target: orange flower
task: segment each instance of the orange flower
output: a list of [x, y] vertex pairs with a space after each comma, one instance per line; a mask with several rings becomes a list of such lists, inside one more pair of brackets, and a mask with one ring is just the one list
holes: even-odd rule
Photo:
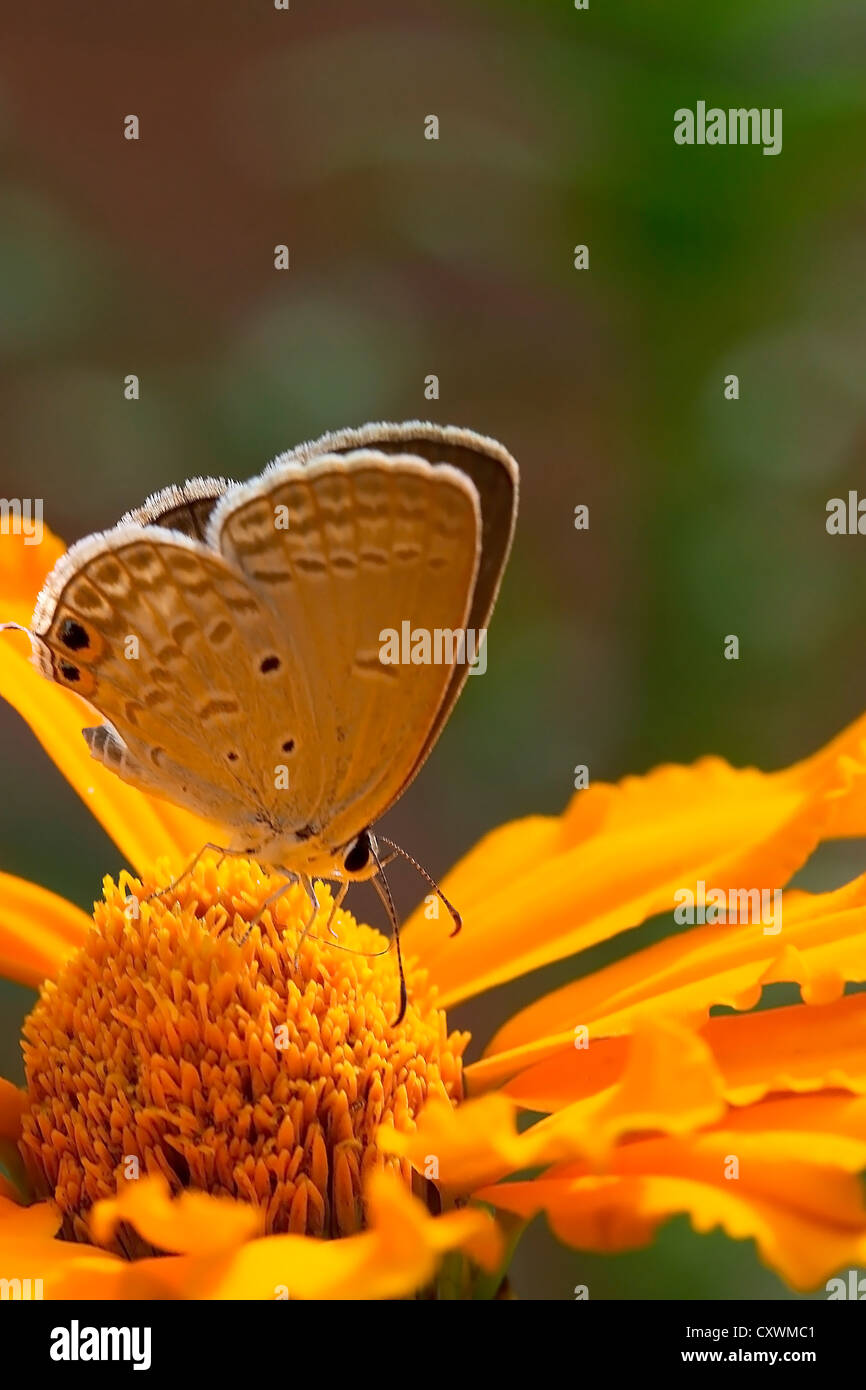
[[[714, 758], [579, 792], [561, 817], [536, 817], [495, 830], [456, 867], [443, 886], [465, 918], [458, 938], [419, 910], [404, 929], [410, 1008], [396, 1027], [396, 969], [381, 935], [339, 912], [330, 937], [328, 890], [312, 934], [301, 940], [307, 904], [293, 889], [260, 914], [273, 882], [255, 863], [205, 858], [183, 873], [215, 828], [127, 786], [91, 759], [79, 732], [93, 712], [32, 670], [26, 638], [6, 633], [0, 653], [0, 691], [22, 714], [137, 872], [106, 883], [92, 921], [66, 901], [8, 875], [0, 875], [0, 959], [7, 976], [42, 988], [24, 1031], [25, 1091], [0, 1082], [0, 1141], [15, 1181], [0, 1182], [0, 1278], [42, 1278], [48, 1298], [360, 1298], [492, 1296], [502, 1282], [503, 1233], [542, 1211], [563, 1242], [609, 1252], [645, 1245], [668, 1216], [687, 1212], [695, 1229], [754, 1239], [763, 1259], [799, 1289], [866, 1259], [866, 1213], [857, 1176], [866, 1165], [866, 995], [844, 996], [845, 983], [866, 980], [866, 878], [829, 894], [784, 893], [781, 931], [753, 922], [696, 926], [542, 997], [499, 1030], [480, 1061], [463, 1068], [466, 1035], [448, 1032], [445, 1008], [547, 963], [567, 958], [674, 905], [677, 892], [698, 882], [759, 891], [781, 889], [823, 838], [866, 833], [865, 720], [808, 760], [776, 774], [734, 769]], [[5, 536], [0, 543], [0, 616], [26, 623], [41, 579], [59, 553], [53, 537], [32, 550]], [[798, 982], [804, 1003], [755, 1012], [765, 984]], [[518, 1131], [520, 1110], [544, 1116]], [[718, 1004], [738, 1012], [710, 1018]]]

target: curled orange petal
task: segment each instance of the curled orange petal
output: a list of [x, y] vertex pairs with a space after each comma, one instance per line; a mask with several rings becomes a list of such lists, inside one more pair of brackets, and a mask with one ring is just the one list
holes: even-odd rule
[[19, 1138], [21, 1117], [26, 1107], [27, 1101], [27, 1096], [25, 1091], [15, 1086], [4, 1078], [0, 1077], [0, 1141], [5, 1140], [16, 1142]]
[[699, 1037], [668, 1022], [645, 1024], [629, 1042], [628, 1055], [621, 1074], [605, 1088], [560, 1107], [554, 1114], [518, 1134], [515, 1125], [515, 1102], [511, 1095], [492, 1093], [453, 1108], [443, 1103], [428, 1103], [412, 1132], [398, 1132], [388, 1126], [381, 1127], [376, 1141], [383, 1150], [408, 1159], [417, 1170], [451, 1191], [465, 1192], [520, 1170], [544, 1166], [580, 1155], [597, 1167], [606, 1162], [616, 1141], [624, 1135], [650, 1131], [684, 1135], [718, 1120], [725, 1112], [722, 1078], [708, 1045]]
[[404, 931], [405, 948], [424, 960], [446, 1006], [550, 962], [569, 956], [675, 905], [675, 892], [698, 882], [772, 890], [783, 887], [824, 835], [836, 801], [866, 774], [840, 755], [773, 774], [735, 769], [718, 759], [707, 758], [690, 767], [663, 766], [643, 777], [627, 778], [617, 785], [597, 784], [577, 794], [560, 820], [536, 818], [510, 826], [487, 837], [444, 881], [444, 889], [463, 915], [464, 931], [450, 939], [441, 922], [418, 910]]
[[643, 1132], [688, 1134], [718, 1120], [726, 1111], [722, 1077], [709, 1046], [702, 1038], [665, 1020], [645, 1024], [632, 1036], [621, 1076], [614, 1085], [565, 1106], [529, 1131], [535, 1142], [536, 1162], [551, 1162], [567, 1156], [584, 1155], [597, 1167], [606, 1163], [617, 1140], [627, 1135]]
[[517, 1133], [515, 1123], [517, 1107], [513, 1101], [496, 1093], [470, 1100], [455, 1108], [442, 1101], [431, 1101], [425, 1107], [413, 1131], [396, 1131], [393, 1126], [379, 1126], [377, 1144], [381, 1151], [408, 1159], [416, 1170], [450, 1191], [469, 1192], [483, 1182], [488, 1182], [529, 1164], [530, 1141]]
[[[483, 1188], [475, 1196], [525, 1220], [544, 1210], [555, 1234], [566, 1243], [587, 1250], [614, 1252], [647, 1245], [663, 1222], [675, 1214], [688, 1213], [695, 1231], [705, 1233], [720, 1225], [732, 1239], [754, 1238], [762, 1259], [798, 1290], [811, 1289], [843, 1266], [861, 1264], [866, 1256], [866, 1216], [856, 1167], [866, 1159], [862, 1115], [852, 1121], [850, 1135], [844, 1108], [820, 1113], [808, 1107], [795, 1114], [801, 1098], [794, 1098], [782, 1114], [770, 1104], [751, 1108], [746, 1126], [735, 1111], [719, 1127], [688, 1137], [643, 1139], [619, 1147], [603, 1175], [582, 1163], [562, 1165], [531, 1182], [502, 1183]], [[850, 1107], [864, 1107], [860, 1100], [846, 1103]], [[823, 1128], [813, 1132], [816, 1117]]]
[[[131, 1265], [119, 1257], [71, 1242], [56, 1239], [61, 1217], [54, 1205], [45, 1201], [24, 1207], [0, 1194], [0, 1279], [7, 1280], [14, 1291], [17, 1280], [22, 1290], [17, 1296], [24, 1297], [26, 1287], [29, 1297], [46, 1299], [104, 1297], [120, 1297]], [[141, 1297], [151, 1296], [142, 1292]]]
[[585, 1026], [592, 1038], [632, 1031], [642, 1019], [662, 1014], [700, 1027], [714, 1004], [749, 1010], [757, 1003], [766, 984], [792, 981], [800, 984], [804, 998], [809, 1004], [830, 1002], [842, 995], [846, 982], [866, 981], [866, 874], [841, 889], [821, 894], [795, 892], [783, 894], [782, 928], [778, 934], [766, 934], [761, 924], [700, 926], [671, 937], [539, 999], [511, 1019], [493, 1038], [482, 1060], [469, 1069], [470, 1080], [476, 1090], [495, 1085], [528, 1066], [572, 1044], [576, 1026]]
[[36, 600], [48, 574], [65, 550], [63, 542], [47, 528], [43, 526], [41, 540], [33, 545], [27, 536], [6, 531], [0, 534], [0, 622], [11, 621], [28, 627]]
[[[736, 1105], [750, 1105], [770, 1093], [801, 1093], [835, 1089], [866, 1095], [866, 994], [844, 996], [830, 1004], [806, 1006], [802, 1004], [711, 1018], [699, 1032], [718, 1066], [725, 1100]], [[585, 1047], [568, 1046], [517, 1074], [504, 1088], [504, 1093], [524, 1108], [551, 1113], [617, 1083], [625, 1067], [631, 1045], [628, 1036], [594, 1039]]]
[[[493, 1219], [481, 1208], [466, 1208], [433, 1218], [392, 1174], [373, 1173], [367, 1191], [369, 1227], [359, 1234], [329, 1241], [301, 1235], [278, 1235], [248, 1241], [229, 1251], [141, 1260], [127, 1265], [119, 1287], [113, 1269], [95, 1269], [88, 1281], [91, 1297], [265, 1300], [288, 1298], [303, 1300], [371, 1300], [407, 1297], [426, 1286], [434, 1277], [441, 1258], [450, 1251], [462, 1251], [483, 1268], [492, 1271], [501, 1259], [503, 1242]], [[82, 1296], [74, 1290], [72, 1269], [65, 1284], [54, 1281], [62, 1296]]]
[[866, 786], [862, 774], [866, 765], [866, 714], [854, 721], [821, 749], [790, 769], [792, 776], [821, 778], [828, 764], [836, 764], [846, 769], [849, 775], [832, 797], [831, 813], [825, 835], [829, 838], [866, 835]]
[[261, 1215], [252, 1208], [229, 1199], [212, 1196], [206, 1193], [187, 1191], [172, 1199], [165, 1179], [156, 1175], [125, 1183], [114, 1198], [105, 1199], [95, 1204], [90, 1217], [90, 1226], [96, 1242], [107, 1245], [118, 1223], [127, 1222], [150, 1244], [168, 1252], [210, 1255], [233, 1248], [259, 1233], [262, 1225]]
[[0, 975], [37, 988], [45, 978], [53, 978], [63, 961], [82, 944], [93, 923], [82, 911], [64, 899], [39, 886], [0, 872]]

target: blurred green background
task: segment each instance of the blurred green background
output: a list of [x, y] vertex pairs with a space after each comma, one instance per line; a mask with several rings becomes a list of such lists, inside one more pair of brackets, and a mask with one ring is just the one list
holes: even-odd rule
[[[69, 540], [109, 524], [155, 488], [200, 472], [246, 478], [294, 442], [369, 419], [430, 418], [499, 436], [522, 464], [522, 504], [515, 549], [490, 637], [488, 674], [469, 684], [431, 763], [387, 822], [390, 832], [439, 875], [494, 824], [533, 812], [558, 812], [570, 795], [574, 764], [587, 763], [595, 781], [714, 751], [736, 762], [777, 767], [814, 749], [864, 708], [864, 539], [826, 535], [826, 501], [866, 485], [866, 282], [863, 277], [866, 11], [859, 0], [730, 0], [724, 5], [604, 3], [578, 13], [569, 0], [292, 1], [289, 13], [258, 3], [91, 3], [83, 12], [51, 2], [3, 16], [0, 49], [0, 400], [3, 496], [44, 497], [46, 522]], [[786, 1297], [749, 1246], [692, 1235], [685, 1219], [671, 1223], [652, 1250], [608, 1259], [559, 1249], [539, 1220], [519, 1247], [513, 1281], [521, 1298], [568, 1299], [579, 1282], [595, 1297]], [[7, 708], [0, 709], [0, 865], [88, 905], [120, 856]], [[674, 145], [673, 111], [697, 103], [784, 109], [783, 152]], [[655, 938], [670, 922], [659, 922], [454, 1013], [476, 1035], [473, 1056], [502, 1018], [539, 991]], [[17, 1030], [33, 994], [3, 986], [0, 1072], [20, 1077]], [[827, 887], [865, 866], [862, 844], [827, 849], [802, 881]], [[291, 270], [274, 270], [274, 244], [290, 246]], [[121, 138], [126, 114], [140, 116], [140, 141]], [[739, 634], [740, 661], [723, 660], [724, 636]], [[126, 374], [140, 376], [140, 401], [123, 399]], [[723, 399], [723, 378], [738, 373], [740, 400]], [[576, 504], [590, 506], [590, 530], [573, 529]], [[589, 245], [590, 269], [573, 269], [575, 244]], [[440, 118], [439, 142], [423, 139], [427, 114]], [[440, 400], [424, 400], [427, 374], [440, 377]], [[418, 887], [399, 881], [405, 908]]]

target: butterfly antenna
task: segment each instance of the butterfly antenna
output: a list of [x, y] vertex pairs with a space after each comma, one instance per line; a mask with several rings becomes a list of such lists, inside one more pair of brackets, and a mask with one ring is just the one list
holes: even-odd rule
[[399, 933], [399, 921], [390, 888], [384, 874], [382, 863], [374, 847], [370, 845], [371, 852], [378, 869], [378, 875], [371, 880], [388, 914], [392, 928], [396, 951], [400, 982], [400, 1004], [398, 1014], [391, 1026], [397, 1027], [402, 1021], [407, 1009], [407, 992]]
[[378, 834], [377, 838], [379, 842], [388, 845], [395, 855], [401, 856], [411, 864], [419, 874], [432, 888], [447, 909], [454, 922], [454, 929], [450, 935], [455, 936], [459, 933], [462, 927], [462, 917], [442, 891], [429, 873], [410, 855], [396, 843]]

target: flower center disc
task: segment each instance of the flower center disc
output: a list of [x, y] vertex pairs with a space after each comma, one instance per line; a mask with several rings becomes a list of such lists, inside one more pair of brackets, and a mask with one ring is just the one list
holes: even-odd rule
[[[91, 1241], [86, 1215], [97, 1200], [114, 1195], [122, 1181], [161, 1172], [175, 1193], [187, 1188], [241, 1199], [263, 1209], [266, 1232], [348, 1235], [365, 1225], [361, 1190], [369, 1169], [391, 1163], [411, 1182], [410, 1169], [378, 1153], [374, 1137], [380, 1123], [410, 1130], [430, 1094], [458, 1102], [462, 1097], [462, 1055], [469, 1035], [451, 1034], [422, 971], [408, 971], [409, 1008], [398, 1028], [399, 986], [395, 956], [384, 936], [340, 911], [333, 921], [337, 941], [328, 932], [331, 901], [327, 887], [318, 889], [322, 906], [307, 938], [300, 939], [311, 910], [301, 885], [294, 885], [254, 922], [264, 900], [282, 885], [247, 860], [200, 863], [171, 891], [144, 902], [154, 888], [122, 874], [119, 886], [107, 879], [88, 939], [44, 988], [23, 1032], [29, 1105], [23, 1121], [22, 1154], [39, 1197], [52, 1196], [62, 1210], [64, 1238]], [[114, 1247], [131, 1257], [154, 1253], [123, 1227]]]

